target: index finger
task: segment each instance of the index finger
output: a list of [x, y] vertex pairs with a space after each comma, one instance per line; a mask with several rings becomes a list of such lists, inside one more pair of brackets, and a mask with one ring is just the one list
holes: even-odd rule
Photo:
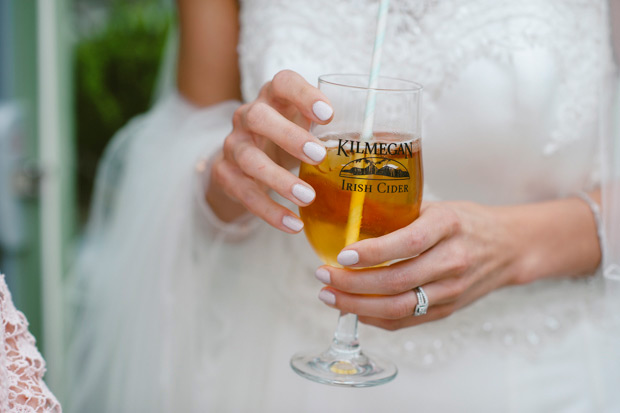
[[344, 266], [351, 267], [370, 267], [397, 260], [415, 257], [430, 249], [443, 239], [453, 234], [456, 230], [458, 221], [454, 213], [449, 209], [429, 206], [423, 210], [419, 218], [409, 225], [391, 233], [380, 237], [359, 241], [344, 248], [337, 257], [339, 263]]
[[268, 88], [268, 96], [273, 100], [282, 100], [293, 105], [307, 118], [317, 123], [324, 124], [328, 123], [333, 117], [333, 110], [329, 101], [325, 95], [317, 88], [308, 83], [302, 76], [295, 72], [290, 70], [283, 70], [275, 75]]

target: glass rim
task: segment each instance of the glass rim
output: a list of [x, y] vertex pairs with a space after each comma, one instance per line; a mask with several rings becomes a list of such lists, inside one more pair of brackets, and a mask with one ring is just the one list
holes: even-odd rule
[[385, 79], [398, 81], [408, 85], [410, 87], [394, 88], [371, 88], [367, 86], [358, 86], [341, 82], [342, 81], [329, 80], [329, 78], [336, 77], [351, 77], [368, 79], [370, 75], [368, 74], [340, 73], [331, 73], [320, 75], [318, 78], [319, 83], [323, 83], [352, 89], [367, 90], [372, 90], [380, 92], [420, 92], [423, 90], [423, 86], [416, 82], [400, 78], [385, 76], [378, 76], [378, 79]]

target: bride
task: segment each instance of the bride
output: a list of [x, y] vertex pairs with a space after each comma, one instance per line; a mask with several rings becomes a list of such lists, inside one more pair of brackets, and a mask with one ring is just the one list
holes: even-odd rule
[[[506, 1], [502, 0], [392, 1], [381, 74], [418, 81], [425, 86], [423, 146], [426, 202], [418, 221], [394, 233], [348, 246], [339, 256], [344, 269], [322, 266], [304, 239], [295, 206], [311, 204], [316, 193], [291, 170], [299, 160], [315, 164], [326, 154], [322, 144], [307, 131], [311, 122], [328, 123], [334, 115], [328, 100], [314, 85], [322, 73], [364, 73], [369, 65], [377, 1], [178, 0], [179, 39], [176, 86], [150, 112], [131, 121], [111, 142], [99, 171], [94, 205], [84, 243], [75, 266], [76, 321], [70, 352], [74, 412], [172, 412], [435, 411], [604, 412], [619, 411], [620, 330], [609, 278], [619, 278], [618, 197], [610, 177], [612, 91], [616, 90], [614, 58], [609, 21], [614, 12], [603, 0]], [[293, 374], [287, 362], [296, 351], [327, 346], [336, 316], [336, 309], [360, 314], [362, 344], [396, 362], [400, 375], [388, 385], [359, 390], [329, 387], [307, 381]], [[413, 316], [418, 285], [425, 289], [430, 303], [427, 315]], [[353, 269], [413, 256], [388, 268]]]

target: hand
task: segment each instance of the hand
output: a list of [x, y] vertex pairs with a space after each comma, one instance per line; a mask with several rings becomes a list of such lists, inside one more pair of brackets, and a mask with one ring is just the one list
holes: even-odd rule
[[[519, 249], [505, 218], [506, 212], [501, 208], [488, 207], [466, 202], [425, 204], [418, 219], [408, 226], [382, 237], [360, 241], [345, 248], [338, 257], [340, 263], [351, 268], [368, 267], [399, 259], [409, 258], [386, 267], [362, 269], [337, 268], [324, 266], [317, 270], [317, 278], [329, 285], [321, 291], [319, 297], [328, 304], [343, 311], [358, 314], [360, 321], [390, 330], [394, 330], [415, 325], [445, 317], [495, 289], [517, 282], [520, 271]], [[417, 296], [413, 289], [421, 285], [429, 298], [429, 307], [426, 315], [414, 317], [413, 312], [417, 303]]]
[[[326, 303], [345, 312], [358, 314], [360, 321], [390, 330], [394, 330], [444, 318], [490, 292], [505, 286], [528, 283], [542, 278], [557, 277], [574, 277], [593, 274], [600, 264], [601, 254], [595, 221], [588, 205], [580, 198], [566, 198], [542, 203], [500, 207], [492, 207], [466, 202], [444, 202], [424, 204], [419, 218], [408, 226], [382, 237], [360, 241], [345, 248], [338, 256], [340, 264], [352, 268], [369, 267], [396, 260], [403, 260], [390, 266], [364, 269], [337, 268], [325, 266], [317, 269], [317, 277], [327, 285], [318, 296]], [[430, 300], [427, 315], [414, 317], [413, 312], [418, 301], [413, 289], [421, 285]], [[596, 200], [600, 199], [600, 190], [591, 194]]]
[[272, 200], [266, 192], [271, 189], [300, 206], [306, 206], [314, 200], [315, 194], [314, 189], [289, 171], [299, 160], [311, 164], [319, 164], [327, 153], [322, 143], [308, 132], [311, 121], [322, 124], [330, 122], [333, 114], [328, 100], [320, 90], [306, 82], [299, 74], [291, 71], [281, 71], [272, 80], [264, 85], [255, 101], [241, 106], [235, 113], [233, 119], [233, 130], [225, 140], [222, 151], [212, 165], [212, 177], [207, 199], [217, 214], [221, 216], [230, 210], [222, 198], [222, 191], [230, 198], [239, 202], [248, 210], [276, 228], [289, 233], [298, 233], [304, 225], [293, 212]]

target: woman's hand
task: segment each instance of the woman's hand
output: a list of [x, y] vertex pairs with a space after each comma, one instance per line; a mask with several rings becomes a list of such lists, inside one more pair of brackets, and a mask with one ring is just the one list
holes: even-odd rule
[[308, 132], [310, 122], [325, 124], [331, 120], [333, 113], [328, 100], [320, 90], [306, 82], [299, 74], [286, 70], [275, 75], [273, 80], [264, 85], [255, 101], [241, 106], [235, 113], [233, 119], [233, 130], [224, 142], [223, 149], [212, 165], [212, 177], [207, 199], [218, 216], [226, 220], [232, 220], [238, 213], [232, 212], [222, 194], [239, 202], [248, 210], [276, 228], [289, 233], [298, 233], [304, 225], [293, 212], [272, 200], [266, 192], [270, 189], [300, 206], [306, 206], [314, 200], [315, 192], [311, 187], [288, 170], [300, 161], [312, 164], [319, 164], [327, 153], [322, 143]]
[[[490, 207], [467, 202], [445, 202], [425, 204], [419, 218], [408, 226], [385, 236], [361, 241], [346, 247], [337, 258], [346, 268], [322, 267], [317, 270], [317, 278], [328, 285], [318, 295], [325, 303], [342, 311], [358, 314], [362, 322], [390, 330], [394, 330], [443, 318], [494, 290], [509, 285], [526, 283], [540, 278], [562, 275], [574, 276], [593, 272], [598, 265], [600, 254], [594, 221], [587, 205], [579, 199], [566, 199], [547, 203], [509, 207]], [[413, 289], [422, 286], [428, 297], [429, 307], [426, 315], [413, 317], [413, 313], [417, 303], [417, 296]], [[399, 259], [403, 260], [390, 266], [355, 270], [349, 268], [368, 267]]]

